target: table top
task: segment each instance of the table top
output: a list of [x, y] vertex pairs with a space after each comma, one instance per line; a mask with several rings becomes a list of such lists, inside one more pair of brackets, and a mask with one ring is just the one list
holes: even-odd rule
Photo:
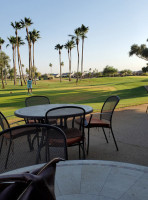
[[[91, 106], [75, 104], [44, 104], [46, 105], [41, 105], [26, 107], [20, 109], [15, 111], [14, 114], [18, 117], [24, 118], [28, 118], [35, 119], [33, 118], [40, 119], [44, 119], [45, 117], [45, 113], [50, 109], [62, 106], [78, 106], [84, 109], [87, 115], [88, 114], [92, 112], [93, 112], [93, 108]], [[67, 113], [67, 115], [71, 115], [72, 116], [76, 114], [77, 113]]]
[[[119, 162], [106, 161], [100, 160], [72, 160], [70, 161], [66, 161], [57, 163], [56, 173], [55, 180], [55, 192], [57, 200], [70, 200], [68, 199], [78, 200], [82, 199], [89, 200], [99, 200], [97, 199], [104, 200], [133, 200], [137, 199], [148, 200], [148, 167]], [[43, 166], [43, 164], [22, 168], [11, 172], [7, 172], [7, 174], [17, 173], [21, 173], [21, 172], [33, 170]]]

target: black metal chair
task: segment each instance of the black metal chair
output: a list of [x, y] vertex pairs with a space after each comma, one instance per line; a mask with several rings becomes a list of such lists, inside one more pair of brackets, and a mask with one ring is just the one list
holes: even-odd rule
[[[106, 128], [110, 129], [116, 148], [117, 152], [118, 150], [118, 148], [116, 140], [113, 132], [112, 125], [112, 118], [114, 111], [116, 107], [119, 102], [120, 98], [117, 96], [111, 96], [107, 98], [102, 107], [101, 112], [102, 113], [99, 113], [100, 118], [96, 117], [95, 118], [96, 114], [92, 114], [88, 117], [86, 117], [85, 124], [85, 128], [88, 128], [88, 134], [87, 151], [87, 155], [89, 151], [89, 142], [90, 128], [99, 127], [101, 127], [103, 131], [106, 141], [108, 144], [108, 140], [105, 132], [105, 128]], [[98, 113], [97, 114], [98, 116]]]
[[[7, 165], [9, 170], [27, 166], [34, 165], [38, 159], [39, 154], [39, 158], [43, 157], [47, 159], [40, 159], [40, 163], [44, 163], [54, 158], [59, 157], [66, 159], [68, 158], [67, 153], [66, 139], [65, 135], [62, 130], [56, 127], [48, 125], [49, 124], [41, 124], [35, 123], [37, 124], [27, 124], [10, 128], [0, 132], [0, 139], [6, 138], [7, 140], [8, 145], [5, 145], [1, 146], [1, 157], [0, 168], [0, 172], [8, 170], [7, 169]], [[36, 133], [41, 135], [45, 139], [46, 137], [46, 144], [47, 144], [47, 141], [51, 141], [46, 145], [45, 146], [45, 153], [38, 150], [41, 150], [41, 144], [42, 146], [41, 142], [40, 145], [36, 144], [34, 151], [29, 152], [28, 145], [26, 145], [26, 135], [31, 135], [32, 133]], [[11, 149], [14, 144], [13, 151], [13, 155], [10, 155], [11, 151]], [[14, 139], [15, 143], [13, 144]]]
[[25, 105], [26, 107], [38, 105], [50, 104], [50, 101], [48, 97], [44, 96], [30, 96], [32, 97], [27, 97], [25, 100]]
[[[26, 107], [39, 105], [50, 104], [50, 101], [48, 97], [44, 96], [30, 96], [32, 97], [27, 97], [25, 100], [25, 105]], [[45, 123], [42, 121], [40, 121], [36, 119], [25, 119], [26, 123]]]
[[[79, 147], [79, 159], [81, 156], [81, 148], [83, 152], [83, 157], [85, 160], [85, 140], [84, 129], [85, 111], [83, 108], [76, 106], [62, 106], [60, 107], [54, 108], [47, 111], [45, 117], [45, 119], [46, 123], [51, 124], [53, 125], [53, 120], [55, 120], [56, 123], [54, 125], [59, 127], [63, 130], [66, 136], [67, 140], [67, 146], [70, 147], [78, 145]], [[81, 120], [81, 124], [80, 122], [79, 126], [75, 123], [78, 118], [82, 119]]]

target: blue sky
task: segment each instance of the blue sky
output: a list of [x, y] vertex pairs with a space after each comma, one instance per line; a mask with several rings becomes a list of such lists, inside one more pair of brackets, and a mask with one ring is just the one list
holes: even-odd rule
[[[102, 71], [105, 66], [108, 65], [112, 66], [120, 70], [124, 69], [139, 70], [144, 66], [146, 66], [146, 61], [140, 59], [135, 56], [129, 58], [128, 53], [132, 44], [147, 44], [148, 32], [148, 10], [147, 12], [148, 4], [148, 0], [74, 0], [76, 1], [68, 0], [24, 0], [26, 1], [18, 0], [6, 0], [1, 2], [0, 23], [0, 36], [6, 41], [2, 48], [12, 59], [12, 49], [9, 47], [5, 47], [8, 42], [7, 37], [14, 35], [14, 31], [10, 24], [15, 21], [19, 21], [25, 17], [30, 17], [34, 24], [29, 29], [30, 32], [34, 28], [40, 31], [41, 38], [35, 45], [35, 65], [41, 73], [50, 73], [49, 63], [53, 63], [52, 72], [56, 73], [59, 72], [59, 61], [58, 52], [54, 48], [57, 43], [64, 44], [70, 39], [67, 34], [73, 34], [74, 30], [82, 24], [89, 27], [89, 31], [84, 45], [84, 70], [88, 70], [90, 68], [99, 70], [97, 71]], [[27, 44], [20, 48], [22, 63], [28, 68], [28, 48]], [[68, 72], [68, 59], [67, 52], [64, 48], [62, 51], [62, 60], [64, 63], [63, 72]], [[76, 71], [77, 61], [77, 55], [76, 48], [72, 50], [72, 71]], [[19, 31], [19, 35], [24, 39], [26, 34], [25, 29]], [[80, 43], [80, 57], [81, 55], [81, 41]]]

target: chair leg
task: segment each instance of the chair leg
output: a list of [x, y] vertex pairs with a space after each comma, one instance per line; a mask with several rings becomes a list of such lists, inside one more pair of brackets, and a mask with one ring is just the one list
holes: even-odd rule
[[103, 132], [107, 143], [108, 143], [108, 141], [104, 128], [102, 127]]
[[4, 137], [2, 137], [1, 145], [0, 150], [0, 154], [1, 154], [3, 143]]
[[117, 152], [119, 150], [117, 144], [115, 137], [113, 133], [112, 127], [111, 126], [111, 131], [113, 138], [116, 148]]
[[81, 158], [81, 154], [80, 145], [79, 143], [79, 160]]
[[88, 133], [87, 146], [87, 156], [89, 152], [89, 140], [90, 128], [88, 128]]
[[84, 140], [82, 145], [83, 155], [83, 159], [85, 159], [86, 158], [85, 153], [85, 147]]
[[12, 142], [10, 139], [10, 142], [7, 155], [5, 164], [5, 168], [6, 170], [7, 166], [9, 155]]

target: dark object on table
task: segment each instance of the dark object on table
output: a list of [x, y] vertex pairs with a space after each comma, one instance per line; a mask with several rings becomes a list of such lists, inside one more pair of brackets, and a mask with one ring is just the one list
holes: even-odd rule
[[3, 200], [35, 200], [39, 199], [48, 200], [55, 200], [54, 185], [55, 174], [56, 168], [56, 163], [62, 160], [63, 159], [57, 158], [50, 162], [44, 165], [44, 166], [29, 173], [29, 172], [19, 174], [5, 175], [1, 175], [0, 178], [0, 199]]

